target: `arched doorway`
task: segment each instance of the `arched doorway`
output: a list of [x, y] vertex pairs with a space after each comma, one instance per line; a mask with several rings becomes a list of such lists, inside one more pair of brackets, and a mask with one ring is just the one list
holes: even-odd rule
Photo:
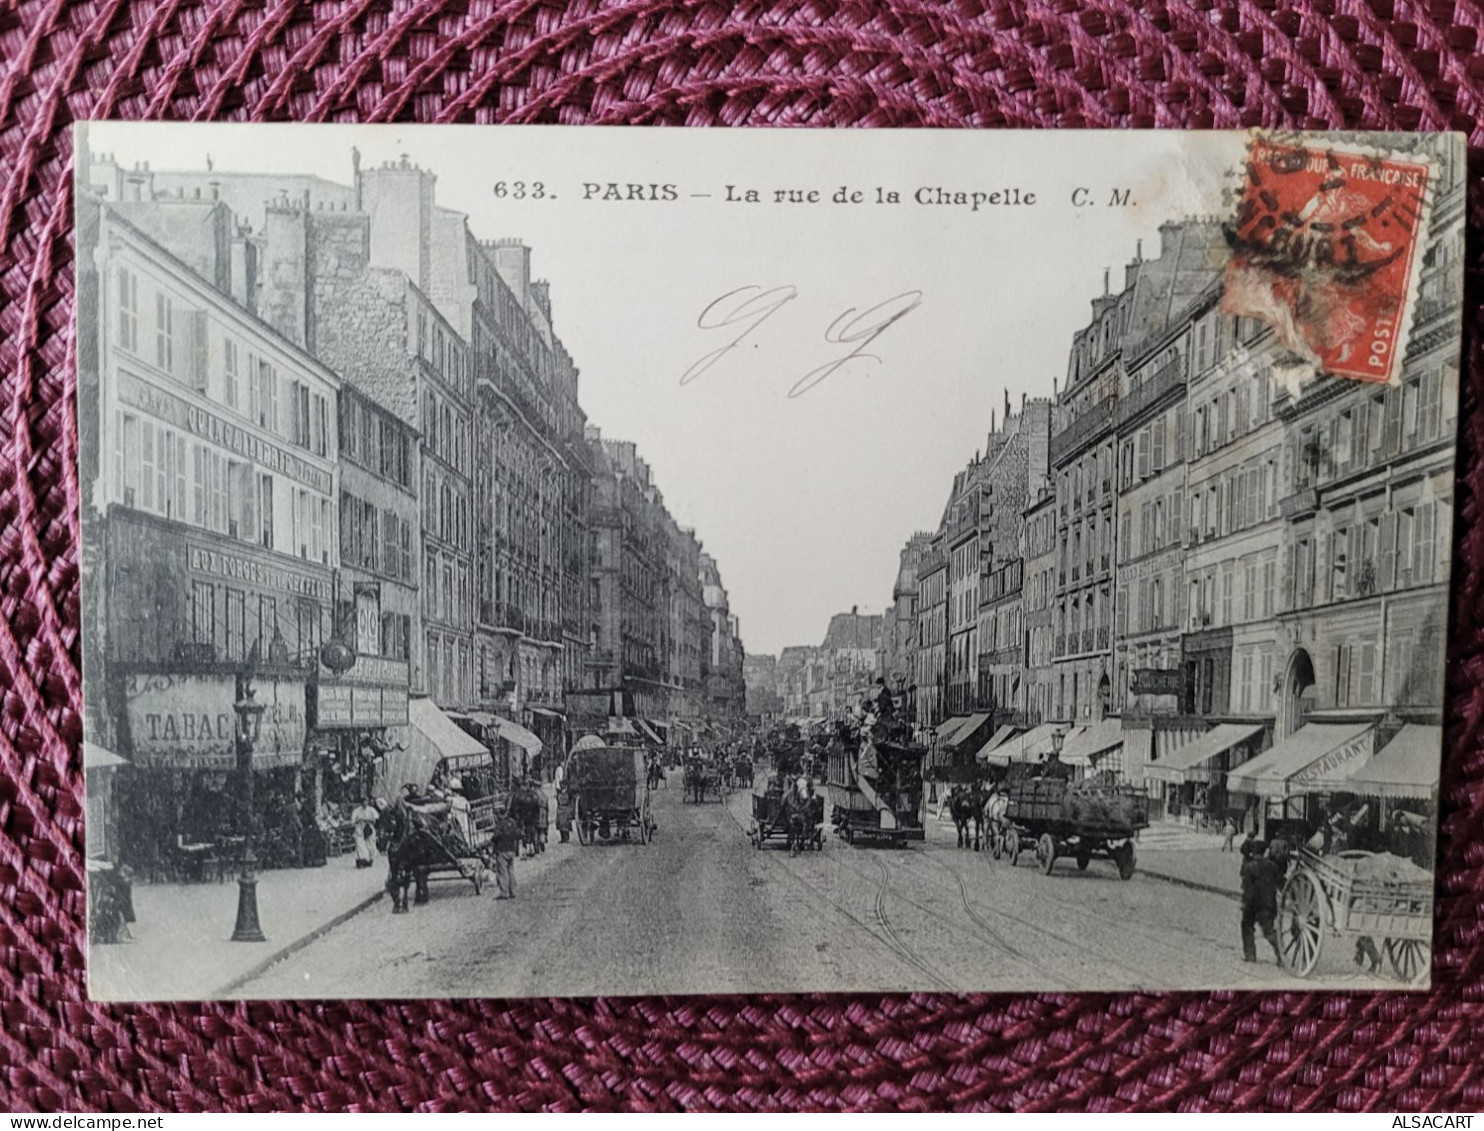
[[1305, 692], [1315, 684], [1315, 675], [1312, 661], [1306, 650], [1299, 648], [1292, 654], [1285, 670], [1278, 716], [1278, 738], [1285, 738], [1303, 725], [1303, 700]]

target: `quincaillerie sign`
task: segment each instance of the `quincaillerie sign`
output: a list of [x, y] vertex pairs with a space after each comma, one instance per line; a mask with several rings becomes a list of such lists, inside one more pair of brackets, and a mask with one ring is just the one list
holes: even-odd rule
[[[135, 674], [125, 677], [125, 694], [132, 760], [140, 768], [226, 771], [236, 768], [236, 678], [230, 674]], [[256, 701], [264, 705], [261, 728], [253, 752], [254, 769], [273, 769], [301, 764], [305, 737], [305, 681], [255, 677], [253, 684]]]

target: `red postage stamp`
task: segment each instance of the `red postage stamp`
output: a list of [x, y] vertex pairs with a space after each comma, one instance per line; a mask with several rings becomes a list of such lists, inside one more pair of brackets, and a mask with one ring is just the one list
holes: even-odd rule
[[1287, 346], [1325, 373], [1385, 384], [1398, 378], [1425, 232], [1431, 168], [1425, 158], [1409, 154], [1366, 155], [1318, 145], [1259, 138], [1251, 144], [1236, 215], [1228, 230], [1232, 251], [1223, 306], [1228, 313], [1259, 318], [1271, 324]]

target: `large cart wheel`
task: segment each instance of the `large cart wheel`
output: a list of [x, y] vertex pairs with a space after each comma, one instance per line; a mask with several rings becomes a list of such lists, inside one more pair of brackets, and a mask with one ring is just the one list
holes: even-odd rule
[[1017, 864], [1021, 849], [1021, 840], [1018, 830], [1011, 829], [1007, 835], [1007, 844], [1005, 850], [1005, 857], [1012, 867]]
[[574, 806], [574, 822], [579, 843], [584, 846], [589, 846], [593, 843], [594, 831], [589, 819], [584, 812], [579, 800]]
[[1120, 879], [1124, 881], [1130, 880], [1135, 873], [1136, 865], [1136, 856], [1133, 842], [1126, 842], [1115, 851], [1114, 859]]
[[1035, 852], [1037, 861], [1045, 874], [1051, 874], [1056, 858], [1056, 844], [1054, 838], [1048, 833], [1043, 833], [1037, 841]]
[[1284, 963], [1302, 977], [1308, 976], [1317, 964], [1322, 950], [1325, 924], [1322, 897], [1315, 882], [1308, 872], [1300, 871], [1293, 875], [1283, 889], [1278, 916], [1279, 943]]
[[1406, 982], [1416, 984], [1424, 982], [1430, 972], [1431, 958], [1428, 944], [1422, 940], [1407, 938], [1392, 938], [1385, 941], [1385, 953], [1395, 973]]

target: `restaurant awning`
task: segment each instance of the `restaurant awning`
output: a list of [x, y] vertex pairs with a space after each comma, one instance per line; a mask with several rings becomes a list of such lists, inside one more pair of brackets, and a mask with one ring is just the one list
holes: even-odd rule
[[952, 737], [946, 740], [950, 744], [956, 745], [972, 740], [976, 733], [992, 717], [987, 713], [979, 713], [968, 716]]
[[130, 764], [126, 759], [94, 743], [83, 741], [84, 771], [106, 770]]
[[1367, 757], [1370, 752], [1372, 723], [1308, 723], [1262, 754], [1230, 772], [1227, 781], [1228, 790], [1272, 797], [1279, 797], [1310, 791], [1305, 779], [1348, 767], [1353, 761]]
[[1335, 790], [1384, 799], [1429, 799], [1436, 796], [1439, 784], [1442, 741], [1442, 727], [1407, 723], [1389, 743], [1370, 758], [1341, 776], [1335, 786]]
[[975, 755], [975, 762], [994, 762], [998, 764], [1007, 764], [1009, 759], [1001, 753], [998, 757], [990, 757], [1016, 733], [1016, 728], [1009, 725], [1001, 725], [978, 750]]
[[409, 700], [409, 740], [404, 747], [393, 749], [387, 753], [378, 784], [379, 792], [390, 800], [396, 797], [406, 784], [427, 785], [439, 762], [447, 758], [457, 758], [488, 753], [486, 747], [462, 729], [429, 698], [423, 697]]
[[1166, 758], [1147, 764], [1143, 770], [1146, 778], [1179, 784], [1198, 778], [1204, 780], [1207, 762], [1260, 734], [1264, 729], [1262, 725], [1236, 724], [1219, 724], [1211, 730], [1175, 750]]
[[1121, 718], [1109, 718], [1079, 730], [1067, 737], [1060, 755], [1061, 762], [1071, 765], [1087, 765], [1098, 755], [1121, 745], [1123, 734]]

